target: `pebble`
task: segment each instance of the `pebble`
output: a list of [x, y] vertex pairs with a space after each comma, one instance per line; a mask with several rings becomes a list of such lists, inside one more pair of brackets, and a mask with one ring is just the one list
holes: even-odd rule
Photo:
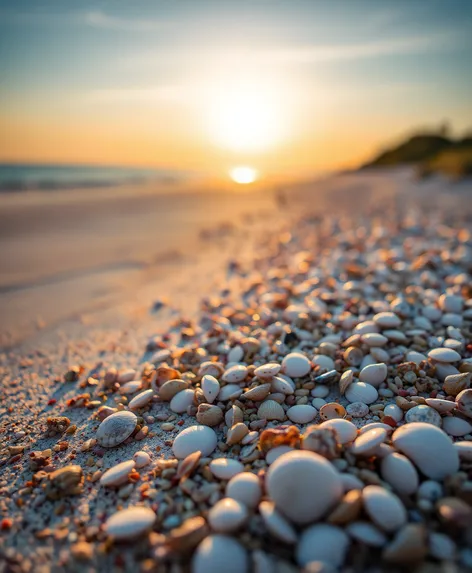
[[238, 383], [243, 381], [246, 377], [248, 372], [246, 366], [237, 364], [237, 365], [232, 366], [225, 371], [222, 377], [222, 380], [230, 384]]
[[312, 360], [313, 364], [319, 366], [322, 372], [323, 371], [327, 371], [329, 372], [335, 369], [335, 364], [333, 360], [333, 359], [328, 356], [324, 355], [315, 355]]
[[268, 363], [263, 365], [256, 368], [254, 372], [255, 376], [262, 380], [270, 380], [279, 373], [281, 369], [281, 365], [277, 363]]
[[382, 459], [380, 468], [382, 477], [399, 495], [411, 495], [417, 491], [419, 484], [419, 477], [417, 471], [414, 466], [406, 456], [398, 453], [392, 453]]
[[135, 461], [136, 467], [137, 468], [139, 469], [144, 467], [150, 464], [151, 460], [150, 456], [147, 452], [143, 451], [137, 451], [133, 456], [133, 460]]
[[438, 362], [449, 363], [456, 362], [460, 360], [461, 358], [460, 354], [456, 351], [452, 349], [443, 347], [441, 348], [434, 348], [428, 352], [428, 357]]
[[156, 515], [152, 509], [146, 507], [136, 506], [121, 510], [109, 517], [104, 526], [105, 532], [114, 539], [119, 541], [128, 540], [133, 540], [151, 530], [156, 520]]
[[227, 401], [231, 399], [237, 399], [243, 392], [242, 388], [236, 384], [231, 383], [222, 387], [219, 393], [218, 392], [217, 400], [222, 401]]
[[454, 443], [454, 447], [458, 453], [460, 459], [468, 462], [472, 462], [472, 441], [458, 441]]
[[360, 402], [352, 402], [346, 406], [346, 413], [355, 418], [362, 418], [366, 416], [369, 412], [369, 408], [366, 403]]
[[317, 414], [317, 410], [313, 407], [309, 405], [295, 405], [288, 409], [286, 413], [288, 418], [294, 423], [305, 424], [311, 422], [315, 418]]
[[192, 559], [191, 569], [191, 573], [242, 573], [248, 571], [249, 560], [245, 548], [234, 538], [223, 535], [208, 535], [198, 546], [196, 551]]
[[228, 458], [219, 458], [211, 461], [209, 465], [210, 470], [215, 477], [222, 480], [229, 480], [238, 474], [244, 471], [244, 467], [242, 463], [236, 460]]
[[426, 398], [425, 400], [427, 405], [434, 409], [438, 412], [442, 414], [450, 412], [456, 408], [456, 403], [448, 400], [434, 398]]
[[456, 403], [458, 411], [469, 418], [472, 418], [472, 389], [465, 389], [460, 392], [456, 397]]
[[389, 533], [397, 530], [407, 522], [407, 511], [398, 497], [384, 488], [376, 485], [368, 485], [362, 491], [363, 500], [365, 511], [373, 522], [381, 529]]
[[248, 511], [245, 505], [232, 498], [223, 498], [214, 505], [210, 510], [208, 514], [208, 521], [212, 529], [218, 533], [229, 533], [241, 528], [248, 518]]
[[388, 342], [388, 338], [382, 334], [376, 333], [368, 333], [362, 335], [362, 341], [370, 347], [380, 347], [385, 346]]
[[352, 403], [355, 402], [362, 402], [368, 405], [374, 403], [378, 398], [378, 393], [375, 387], [370, 384], [363, 382], [354, 382], [350, 384], [345, 393], [345, 396], [348, 401]]
[[394, 539], [383, 549], [382, 558], [389, 563], [402, 564], [414, 564], [422, 561], [425, 557], [428, 551], [424, 526], [420, 524], [413, 524], [411, 523], [406, 525], [396, 533]]
[[384, 409], [383, 411], [385, 415], [389, 416], [395, 420], [396, 422], [400, 422], [403, 418], [404, 413], [402, 409], [397, 405], [393, 403], [391, 404], [387, 404]]
[[262, 492], [260, 482], [258, 478], [255, 474], [247, 472], [236, 474], [228, 483], [226, 489], [226, 496], [236, 500], [242, 503], [251, 509], [255, 508], [259, 503], [262, 496]]
[[211, 375], [207, 374], [203, 376], [201, 383], [201, 388], [206, 399], [209, 403], [213, 403], [217, 397], [220, 391], [220, 385], [217, 379]]
[[273, 448], [268, 451], [266, 455], [266, 461], [268, 465], [270, 465], [276, 461], [280, 456], [295, 449], [290, 446], [286, 445], [282, 445]]
[[350, 449], [350, 452], [358, 456], [366, 456], [373, 455], [381, 444], [384, 442], [387, 436], [387, 432], [382, 428], [375, 428], [361, 434], [354, 442]]
[[340, 444], [344, 445], [354, 441], [357, 436], [357, 429], [355, 425], [351, 422], [347, 420], [341, 419], [333, 419], [322, 423], [320, 425], [321, 428], [330, 428], [334, 430], [338, 438]]
[[136, 464], [134, 460], [129, 460], [117, 464], [109, 469], [101, 476], [100, 481], [100, 485], [107, 487], [115, 487], [124, 484], [128, 482], [128, 477], [130, 473], [134, 468]]
[[142, 382], [139, 380], [134, 380], [129, 382], [128, 382], [123, 385], [119, 388], [119, 393], [123, 395], [133, 394], [134, 393], [142, 388]]
[[[320, 385], [316, 387], [311, 391], [311, 396], [315, 398], [316, 399], [323, 399], [327, 397], [330, 393], [330, 388], [327, 386]], [[325, 403], [324, 399], [322, 403]], [[315, 402], [315, 400], [312, 401]]]
[[215, 431], [208, 427], [201, 425], [195, 425], [187, 428], [178, 434], [174, 440], [172, 448], [175, 456], [180, 459], [182, 459], [199, 450], [203, 456], [208, 456], [215, 450], [217, 443], [217, 437]]
[[396, 328], [400, 326], [402, 321], [395, 313], [384, 311], [386, 312], [381, 312], [374, 315], [373, 320], [376, 324], [382, 328]]
[[173, 412], [178, 413], [185, 413], [187, 410], [193, 403], [195, 391], [191, 389], [184, 389], [176, 394], [170, 401], [170, 408]]
[[457, 554], [457, 547], [454, 541], [450, 537], [443, 533], [437, 532], [431, 532], [429, 536], [429, 551], [430, 555], [439, 561], [455, 561]]
[[457, 417], [449, 416], [443, 418], [443, 430], [448, 434], [455, 437], [461, 437], [466, 435], [472, 433], [472, 424], [465, 420]]
[[296, 549], [296, 559], [299, 566], [304, 567], [311, 562], [318, 561], [325, 563], [335, 568], [339, 568], [343, 564], [350, 545], [350, 540], [347, 534], [339, 527], [327, 524], [316, 524], [304, 530]]
[[154, 389], [149, 389], [142, 392], [133, 398], [129, 403], [129, 407], [131, 410], [136, 409], [142, 408], [150, 402], [154, 395]]
[[108, 447], [113, 447], [118, 445], [125, 441], [134, 431], [137, 425], [137, 417], [134, 413], [127, 411], [121, 411], [110, 415], [102, 421], [96, 433], [97, 440], [101, 446]]
[[[267, 493], [274, 502], [277, 508], [294, 523], [303, 524], [312, 522], [327, 513], [339, 500], [343, 493], [342, 483], [338, 473], [328, 461], [320, 455], [307, 451], [293, 451], [285, 454], [278, 458], [270, 467], [267, 473], [266, 482]], [[316, 482], [316, 488], [312, 487]]]
[[395, 431], [392, 437], [393, 446], [408, 457], [428, 478], [440, 480], [457, 472], [459, 468], [459, 456], [447, 434], [434, 425], [420, 422], [415, 422], [401, 427]]
[[369, 383], [377, 389], [383, 381], [384, 382], [387, 377], [388, 370], [386, 364], [377, 363], [375, 364], [371, 364], [364, 367], [359, 374], [359, 381]]
[[358, 521], [347, 525], [346, 532], [357, 541], [368, 546], [375, 547], [383, 547], [387, 542], [387, 535], [373, 524], [369, 522]]
[[419, 405], [412, 408], [406, 412], [405, 417], [406, 422], [410, 423], [417, 422], [422, 422], [434, 425], [440, 427], [442, 422], [440, 414], [433, 408], [427, 405]]
[[311, 370], [311, 364], [307, 357], [302, 354], [298, 353], [288, 353], [284, 358], [282, 362], [282, 372], [291, 377], [296, 378], [302, 377], [307, 375]]
[[277, 510], [274, 503], [270, 501], [264, 501], [259, 504], [259, 511], [267, 528], [271, 534], [279, 540], [289, 544], [294, 544], [297, 540], [297, 533], [293, 527]]

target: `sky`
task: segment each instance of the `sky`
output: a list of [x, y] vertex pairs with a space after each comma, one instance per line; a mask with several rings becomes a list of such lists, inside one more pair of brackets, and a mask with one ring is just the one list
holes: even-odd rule
[[69, 0], [0, 0], [0, 161], [152, 166], [198, 170], [216, 174], [240, 164], [252, 165], [263, 173], [300, 175], [311, 172], [355, 166], [379, 148], [415, 128], [434, 127], [448, 119], [457, 134], [472, 127], [472, 0], [141, 0], [77, 1]]

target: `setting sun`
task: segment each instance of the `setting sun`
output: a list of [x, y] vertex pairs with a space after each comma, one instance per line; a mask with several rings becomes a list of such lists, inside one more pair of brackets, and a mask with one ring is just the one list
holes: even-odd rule
[[239, 166], [230, 170], [230, 176], [233, 181], [239, 184], [248, 184], [252, 183], [256, 180], [258, 176], [258, 172], [253, 168], [246, 166]]

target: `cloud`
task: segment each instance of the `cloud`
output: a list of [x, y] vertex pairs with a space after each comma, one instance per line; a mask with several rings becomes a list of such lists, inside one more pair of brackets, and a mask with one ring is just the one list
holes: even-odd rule
[[106, 14], [102, 11], [90, 11], [85, 14], [85, 20], [88, 25], [99, 28], [105, 29], [135, 32], [139, 32], [154, 31], [162, 28], [168, 24], [167, 22], [151, 19], [147, 20], [141, 19], [127, 19]]

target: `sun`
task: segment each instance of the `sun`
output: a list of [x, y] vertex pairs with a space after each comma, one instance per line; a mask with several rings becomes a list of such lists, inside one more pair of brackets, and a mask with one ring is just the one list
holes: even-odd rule
[[251, 167], [247, 166], [238, 166], [231, 169], [229, 173], [230, 176], [233, 181], [239, 184], [249, 184], [254, 182], [258, 179], [258, 174], [257, 170]]

